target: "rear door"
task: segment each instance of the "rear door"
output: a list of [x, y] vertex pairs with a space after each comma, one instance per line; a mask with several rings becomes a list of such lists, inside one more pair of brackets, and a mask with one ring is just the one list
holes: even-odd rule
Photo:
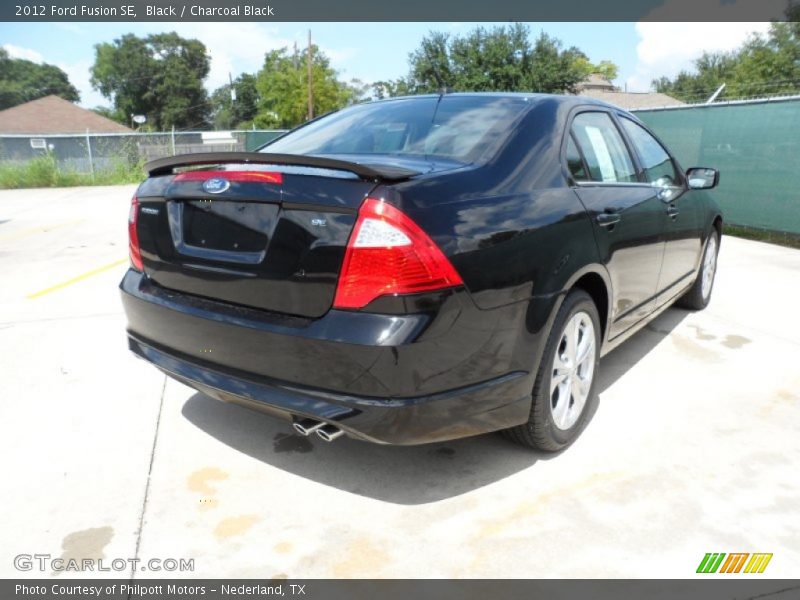
[[146, 275], [164, 288], [240, 305], [311, 318], [322, 316], [332, 304], [348, 238], [356, 220], [358, 207], [376, 184], [347, 172], [312, 168], [228, 164], [208, 169], [153, 177], [140, 186], [137, 195], [139, 202], [138, 234]]
[[610, 339], [623, 332], [653, 311], [664, 250], [664, 233], [663, 206], [653, 187], [641, 181], [634, 158], [610, 114], [602, 109], [581, 111], [574, 116], [567, 145], [567, 162], [575, 184], [574, 189], [590, 215], [601, 257], [607, 268], [612, 282], [612, 302], [609, 332]]
[[694, 274], [702, 247], [702, 205], [693, 198], [693, 194], [687, 190], [683, 175], [674, 160], [663, 146], [652, 134], [639, 124], [624, 116], [619, 116], [620, 122], [638, 156], [646, 181], [656, 188], [662, 204], [663, 217], [665, 232], [665, 253], [658, 286], [660, 300], [668, 301], [688, 283]]

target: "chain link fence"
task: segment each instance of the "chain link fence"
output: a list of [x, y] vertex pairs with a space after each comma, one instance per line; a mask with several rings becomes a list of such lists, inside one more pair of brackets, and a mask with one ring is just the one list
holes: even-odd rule
[[642, 110], [635, 112], [669, 147], [684, 168], [695, 166], [714, 167], [721, 171], [720, 185], [712, 193], [721, 206], [727, 223], [745, 227], [800, 235], [800, 96]]
[[[705, 166], [718, 168], [721, 172], [721, 184], [712, 193], [721, 205], [729, 224], [800, 235], [800, 96], [786, 97], [639, 110], [635, 113], [664, 140], [684, 167]], [[60, 172], [85, 174], [94, 178], [110, 173], [124, 173], [132, 182], [141, 178], [141, 164], [156, 158], [177, 154], [219, 151], [251, 151], [282, 134], [283, 130], [235, 131], [31, 136], [23, 135], [0, 135], [0, 188], [4, 168], [12, 171], [36, 160], [49, 159]]]
[[21, 167], [33, 160], [45, 158], [52, 159], [58, 169], [65, 172], [96, 175], [111, 171], [140, 168], [147, 161], [171, 155], [201, 152], [228, 151], [251, 151], [282, 134], [284, 130], [248, 130], [242, 131], [184, 132], [113, 134], [54, 135], [0, 135], [0, 162], [8, 166], [13, 165]]

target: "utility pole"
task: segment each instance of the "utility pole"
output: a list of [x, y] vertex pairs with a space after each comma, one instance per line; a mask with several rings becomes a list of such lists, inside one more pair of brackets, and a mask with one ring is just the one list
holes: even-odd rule
[[311, 29], [308, 32], [307, 66], [308, 80], [308, 120], [312, 120], [314, 116], [313, 103], [313, 92], [312, 69], [312, 57], [311, 34]]

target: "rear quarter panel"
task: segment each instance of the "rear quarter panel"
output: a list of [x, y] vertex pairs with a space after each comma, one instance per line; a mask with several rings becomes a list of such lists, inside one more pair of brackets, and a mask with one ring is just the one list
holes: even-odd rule
[[486, 309], [561, 292], [578, 271], [599, 261], [590, 220], [581, 202], [567, 185], [561, 167], [561, 144], [563, 127], [570, 107], [569, 103], [546, 99], [536, 103], [519, 122], [503, 148], [489, 163], [376, 190], [411, 216], [437, 243], [458, 270], [478, 307]]

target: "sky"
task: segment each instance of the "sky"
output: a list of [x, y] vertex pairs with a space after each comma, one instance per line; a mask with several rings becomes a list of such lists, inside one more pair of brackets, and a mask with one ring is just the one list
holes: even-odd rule
[[[330, 59], [333, 66], [344, 79], [356, 78], [366, 82], [398, 78], [408, 73], [408, 55], [428, 32], [435, 30], [463, 34], [479, 25], [490, 27], [500, 23], [259, 23], [0, 23], [0, 44], [13, 56], [57, 65], [64, 70], [81, 94], [81, 105], [86, 107], [107, 106], [111, 103], [91, 87], [89, 71], [94, 59], [94, 45], [131, 33], [141, 36], [164, 31], [175, 31], [181, 36], [202, 40], [211, 55], [211, 70], [205, 84], [210, 91], [227, 82], [229, 73], [234, 77], [243, 72], [256, 72], [261, 66], [266, 51], [297, 43], [303, 47], [310, 29], [314, 41]], [[769, 23], [692, 23], [624, 22], [620, 23], [530, 23], [533, 38], [542, 31], [561, 40], [565, 47], [576, 46], [585, 52], [591, 61], [611, 60], [621, 68], [615, 84], [630, 91], [649, 91], [651, 80], [663, 76], [673, 77], [682, 69], [691, 69], [692, 61], [704, 51], [729, 50], [738, 47], [753, 31], [766, 32]]]

